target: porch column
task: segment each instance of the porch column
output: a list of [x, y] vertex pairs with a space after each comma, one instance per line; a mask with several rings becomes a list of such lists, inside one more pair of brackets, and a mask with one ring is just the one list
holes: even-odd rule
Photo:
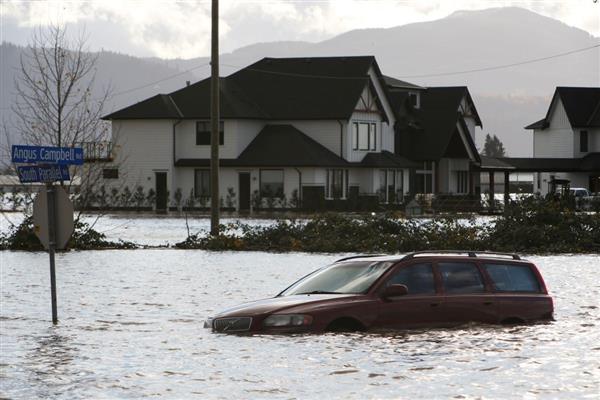
[[510, 175], [509, 171], [504, 171], [504, 202], [505, 210], [507, 206], [508, 206], [510, 198], [509, 195], [509, 175]]
[[489, 197], [490, 211], [494, 211], [495, 209], [495, 199], [494, 197], [495, 191], [494, 172], [490, 170], [489, 175]]

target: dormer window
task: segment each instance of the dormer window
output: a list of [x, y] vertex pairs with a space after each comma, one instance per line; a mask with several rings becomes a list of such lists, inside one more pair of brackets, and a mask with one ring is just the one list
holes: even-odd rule
[[420, 97], [418, 92], [409, 92], [409, 102], [412, 107], [416, 109], [419, 109], [420, 107]]
[[352, 140], [353, 150], [366, 151], [376, 151], [376, 123], [372, 122], [353, 122], [353, 131]]

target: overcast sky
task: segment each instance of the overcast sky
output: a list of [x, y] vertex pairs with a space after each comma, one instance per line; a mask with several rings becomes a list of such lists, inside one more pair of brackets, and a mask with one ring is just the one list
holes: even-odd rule
[[[458, 10], [473, 10], [493, 7], [514, 6], [522, 7], [582, 29], [600, 37], [600, 3], [593, 0], [540, 0], [518, 1], [479, 0], [250, 0], [220, 0], [220, 24], [221, 52], [228, 52], [251, 43], [289, 40], [320, 41], [352, 29], [389, 27], [442, 18]], [[105, 49], [138, 56], [155, 56], [163, 58], [190, 58], [209, 55], [210, 49], [210, 0], [183, 1], [165, 0], [13, 1], [0, 0], [1, 40], [26, 45], [33, 27], [52, 23], [68, 24], [70, 31], [75, 32], [86, 26], [91, 50]]]

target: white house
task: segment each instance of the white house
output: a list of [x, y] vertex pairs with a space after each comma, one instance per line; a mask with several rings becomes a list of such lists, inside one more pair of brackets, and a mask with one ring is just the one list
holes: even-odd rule
[[[221, 78], [220, 197], [238, 210], [294, 203], [315, 204], [321, 199], [343, 201], [363, 195], [378, 196], [384, 203], [397, 202], [408, 192], [409, 169], [416, 165], [404, 157], [394, 154], [396, 116], [388, 98], [387, 88], [374, 57], [333, 57], [329, 58], [266, 58], [227, 77]], [[210, 147], [210, 80], [206, 79], [172, 93], [155, 96], [106, 116], [112, 123], [113, 137], [118, 138], [119, 146], [115, 161], [121, 171], [113, 175], [124, 179], [129, 186], [140, 186], [157, 192], [157, 209], [166, 209], [166, 191], [196, 197], [201, 202], [210, 196], [209, 171]]]
[[[538, 171], [534, 177], [534, 191], [544, 194], [555, 191], [560, 186], [580, 187], [587, 188], [594, 192], [600, 191], [600, 87], [557, 87], [550, 104], [546, 116], [542, 119], [525, 128], [533, 130], [534, 150], [533, 160], [528, 161], [532, 168]], [[512, 159], [511, 163], [519, 165], [519, 159]]]
[[[474, 128], [481, 122], [466, 88], [424, 88], [383, 76], [373, 56], [356, 57], [266, 58], [220, 80], [221, 120], [220, 151], [220, 194], [224, 206], [244, 210], [285, 206], [290, 207], [320, 208], [330, 203], [353, 209], [362, 200], [391, 204], [401, 202], [407, 193], [471, 193], [473, 188], [471, 165], [479, 161], [474, 142]], [[117, 177], [127, 185], [156, 191], [156, 209], [167, 209], [167, 193], [193, 199], [206, 206], [210, 195], [210, 80], [206, 79], [169, 94], [160, 94], [105, 116], [112, 124], [112, 134], [116, 141], [115, 167], [105, 175], [108, 184]]]

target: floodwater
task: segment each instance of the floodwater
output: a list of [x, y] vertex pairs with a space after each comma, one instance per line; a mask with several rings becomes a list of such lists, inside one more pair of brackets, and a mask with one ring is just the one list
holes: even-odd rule
[[214, 334], [202, 327], [203, 320], [217, 311], [244, 301], [272, 296], [299, 277], [337, 257], [329, 255], [212, 252], [164, 249], [156, 250], [71, 252], [57, 255], [59, 326], [51, 326], [48, 262], [46, 253], [0, 252], [1, 271], [0, 350], [0, 397], [15, 399], [56, 398], [165, 398], [236, 399], [240, 398], [293, 399], [492, 398], [600, 398], [600, 281], [598, 277], [599, 255], [530, 257], [537, 263], [555, 299], [555, 323], [507, 327], [469, 325], [462, 328], [376, 333], [275, 336], [242, 336]]
[[[210, 231], [210, 218], [205, 216], [190, 216], [186, 221], [185, 217], [171, 214], [162, 216], [158, 216], [154, 214], [117, 213], [104, 215], [86, 214], [82, 215], [82, 221], [90, 225], [97, 231], [105, 235], [108, 240], [114, 241], [123, 240], [146, 246], [171, 246], [186, 239], [188, 235], [204, 234]], [[8, 232], [12, 226], [20, 224], [26, 216], [20, 212], [12, 212], [10, 213], [0, 213], [0, 232]], [[240, 218], [224, 216], [219, 223], [226, 225], [239, 221], [252, 226], [263, 226], [273, 224], [277, 220], [265, 218]]]

